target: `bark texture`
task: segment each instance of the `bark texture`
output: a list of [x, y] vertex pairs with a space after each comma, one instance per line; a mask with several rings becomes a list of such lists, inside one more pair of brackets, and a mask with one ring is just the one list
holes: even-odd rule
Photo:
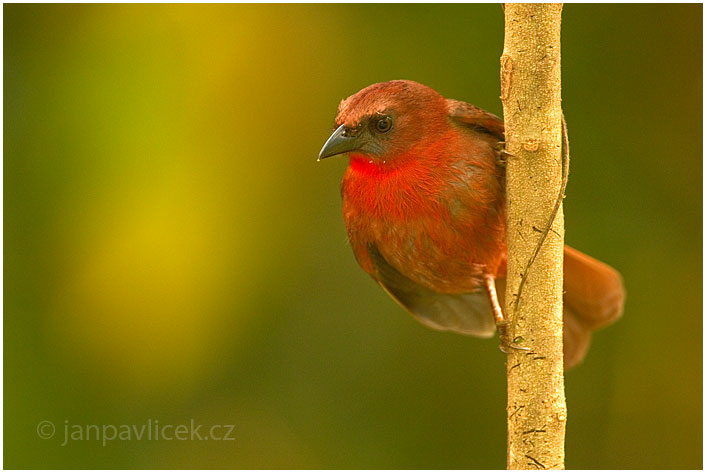
[[[528, 266], [555, 207], [562, 183], [562, 129], [560, 51], [561, 4], [506, 4], [504, 52], [501, 58], [501, 83], [507, 151], [510, 155], [507, 160], [508, 270], [505, 311], [510, 323], [509, 336], [517, 345], [527, 347], [528, 351], [511, 351], [507, 363], [508, 387], [508, 449], [507, 468], [512, 469], [563, 469], [566, 414], [563, 373], [562, 308], [564, 224], [561, 206], [547, 236], [532, 265]], [[518, 299], [519, 287], [525, 274], [525, 281]]]

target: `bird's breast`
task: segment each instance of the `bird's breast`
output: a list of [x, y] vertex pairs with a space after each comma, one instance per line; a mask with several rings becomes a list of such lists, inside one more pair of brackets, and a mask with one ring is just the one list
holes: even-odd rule
[[[479, 206], [478, 199], [492, 199], [483, 193], [479, 196], [472, 183], [460, 179], [451, 168], [403, 169], [381, 175], [362, 172], [354, 167], [349, 167], [342, 182], [343, 213], [350, 243], [361, 266], [375, 278], [377, 269], [367, 253], [372, 243], [387, 261], [403, 274], [418, 283], [441, 293], [458, 293], [472, 291], [479, 287], [484, 273], [494, 273], [505, 254], [505, 235], [499, 225], [500, 221], [492, 202]], [[489, 219], [489, 209], [494, 218]]]

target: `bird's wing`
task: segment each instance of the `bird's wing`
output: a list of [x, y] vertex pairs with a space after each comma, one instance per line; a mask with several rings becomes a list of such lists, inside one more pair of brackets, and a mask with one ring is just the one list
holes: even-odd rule
[[377, 270], [377, 281], [386, 291], [389, 295], [406, 309], [422, 323], [436, 330], [450, 331], [478, 337], [492, 337], [495, 331], [495, 325], [491, 306], [488, 294], [482, 290], [473, 293], [459, 294], [444, 294], [438, 293], [413, 281], [402, 274], [386, 261], [375, 246], [369, 246], [369, 252], [372, 260]]
[[465, 102], [449, 99], [447, 99], [448, 114], [450, 118], [461, 125], [488, 133], [496, 137], [500, 140], [504, 140], [504, 124], [503, 120], [493, 114]]

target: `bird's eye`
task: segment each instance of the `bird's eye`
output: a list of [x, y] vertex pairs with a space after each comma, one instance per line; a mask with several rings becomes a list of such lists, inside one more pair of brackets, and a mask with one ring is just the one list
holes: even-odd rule
[[378, 132], [383, 133], [388, 132], [392, 127], [392, 120], [390, 116], [385, 115], [378, 118], [375, 123], [375, 127]]

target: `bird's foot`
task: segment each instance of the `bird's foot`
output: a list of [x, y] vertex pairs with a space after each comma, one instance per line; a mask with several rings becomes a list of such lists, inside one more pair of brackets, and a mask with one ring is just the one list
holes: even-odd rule
[[513, 157], [514, 155], [507, 151], [505, 147], [505, 142], [501, 141], [496, 144], [495, 148], [496, 152], [496, 161], [497, 165], [504, 167], [506, 166], [508, 157]]
[[514, 338], [511, 340], [510, 336], [508, 333], [507, 322], [508, 321], [504, 320], [497, 323], [497, 328], [499, 335], [500, 343], [501, 343], [499, 347], [501, 351], [507, 354], [513, 351], [530, 351], [531, 349], [527, 347], [521, 345], [524, 341], [522, 337], [519, 336]]

